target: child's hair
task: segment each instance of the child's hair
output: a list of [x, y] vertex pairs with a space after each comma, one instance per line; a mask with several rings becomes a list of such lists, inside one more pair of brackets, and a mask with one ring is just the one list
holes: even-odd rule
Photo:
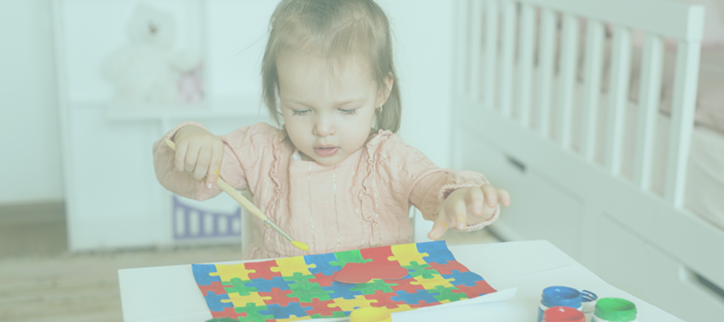
[[373, 0], [283, 0], [277, 7], [270, 20], [269, 37], [262, 63], [263, 99], [273, 119], [280, 125], [282, 114], [278, 105], [278, 87], [277, 58], [286, 53], [301, 52], [319, 57], [342, 67], [341, 61], [351, 58], [359, 58], [369, 69], [380, 90], [386, 90], [385, 78], [391, 78], [393, 82], [389, 97], [383, 106], [382, 112], [376, 111], [376, 121], [371, 131], [382, 129], [395, 132], [400, 128], [401, 105], [398, 81], [394, 65], [389, 22], [381, 8]]

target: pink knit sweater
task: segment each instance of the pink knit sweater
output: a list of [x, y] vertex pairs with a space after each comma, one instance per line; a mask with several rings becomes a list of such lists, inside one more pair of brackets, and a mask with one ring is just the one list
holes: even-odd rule
[[[455, 171], [437, 167], [418, 150], [405, 144], [401, 138], [392, 132], [381, 130], [370, 138], [365, 146], [336, 165], [326, 166], [293, 158], [295, 148], [285, 131], [277, 129], [265, 123], [258, 123], [248, 127], [243, 127], [220, 137], [226, 144], [220, 175], [225, 181], [238, 190], [250, 190], [255, 205], [280, 227], [294, 238], [310, 245], [310, 251], [305, 253], [297, 249], [269, 228], [254, 219], [254, 242], [243, 257], [247, 259], [282, 257], [333, 252], [405, 243], [409, 243], [412, 230], [408, 215], [410, 205], [417, 207], [425, 219], [433, 220], [439, 205], [456, 188], [479, 186], [488, 182], [483, 175], [470, 171]], [[153, 145], [154, 165], [158, 181], [167, 189], [181, 196], [198, 200], [205, 200], [216, 196], [222, 192], [218, 185], [209, 190], [202, 182], [195, 181], [189, 173], [175, 171], [173, 158], [174, 152], [164, 143], [164, 139], [171, 139], [182, 126], [201, 124], [186, 122], [171, 130]], [[474, 226], [469, 226], [467, 230], [479, 229], [495, 221], [500, 213], [499, 208], [490, 219]]]

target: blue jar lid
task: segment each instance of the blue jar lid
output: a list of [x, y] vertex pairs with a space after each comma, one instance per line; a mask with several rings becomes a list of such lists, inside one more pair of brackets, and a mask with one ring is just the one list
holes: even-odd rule
[[544, 289], [543, 291], [541, 303], [546, 307], [563, 306], [575, 308], [580, 308], [582, 303], [582, 299], [581, 294], [578, 290], [573, 288], [562, 286], [552, 286]]

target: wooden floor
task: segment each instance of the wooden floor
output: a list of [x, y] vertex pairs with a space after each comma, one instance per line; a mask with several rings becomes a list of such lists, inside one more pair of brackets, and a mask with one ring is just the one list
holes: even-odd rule
[[[35, 321], [72, 322], [122, 321], [122, 315], [117, 273], [119, 269], [128, 268], [239, 260], [241, 248], [237, 245], [154, 249], [78, 254], [68, 254], [67, 249], [66, 229], [64, 220], [46, 220], [41, 222], [23, 221], [4, 221], [0, 219], [0, 321]], [[449, 233], [443, 236], [449, 245], [496, 242], [495, 238], [484, 230], [470, 233]]]

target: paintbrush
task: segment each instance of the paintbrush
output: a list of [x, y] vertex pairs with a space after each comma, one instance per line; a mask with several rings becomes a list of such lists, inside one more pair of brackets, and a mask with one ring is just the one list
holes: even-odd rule
[[[262, 220], [265, 225], [278, 233], [290, 242], [295, 247], [304, 251], [308, 251], [310, 247], [306, 244], [295, 240], [270, 220], [267, 216], [245, 197], [222, 179], [220, 178], [218, 170], [215, 170], [217, 177], [217, 185], [224, 191], [260, 220]], [[165, 141], [168, 146], [175, 151], [176, 150], [176, 146], [174, 142], [167, 139]]]

